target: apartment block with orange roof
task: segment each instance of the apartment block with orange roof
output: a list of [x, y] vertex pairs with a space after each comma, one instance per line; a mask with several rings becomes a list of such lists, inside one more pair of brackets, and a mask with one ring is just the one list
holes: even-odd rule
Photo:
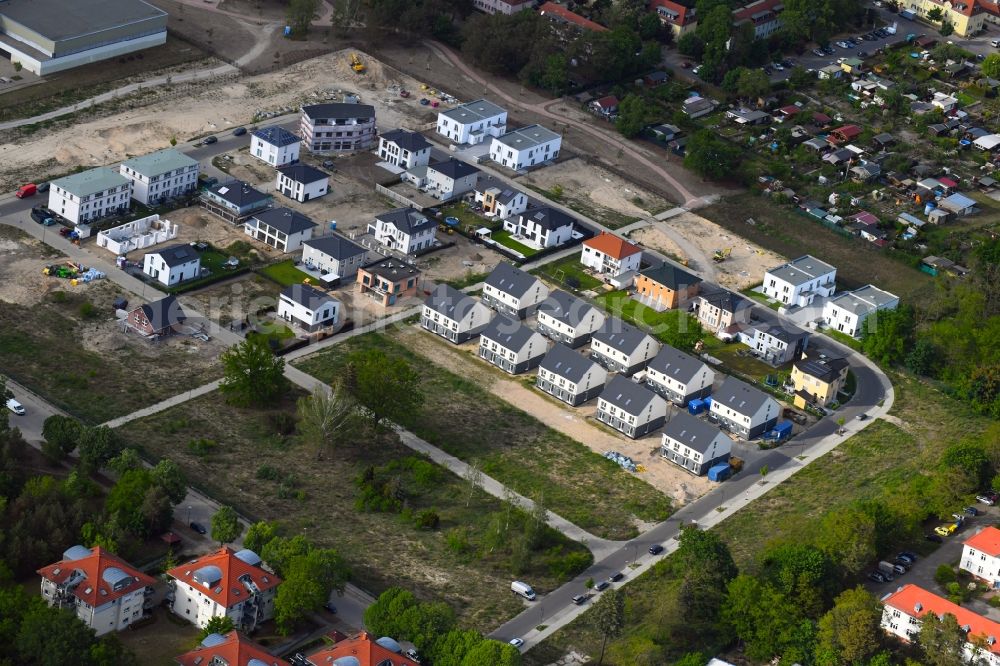
[[224, 635], [213, 633], [205, 637], [197, 648], [179, 656], [175, 660], [181, 666], [289, 666], [289, 661], [271, 655], [260, 646], [235, 630]]
[[641, 248], [613, 234], [607, 232], [603, 232], [598, 235], [583, 242], [580, 261], [583, 265], [599, 273], [609, 275], [613, 277], [629, 272], [638, 271], [641, 263]]
[[960, 569], [967, 571], [977, 578], [984, 580], [991, 586], [995, 588], [1000, 588], [1000, 530], [992, 526], [988, 526], [966, 540], [963, 545], [962, 555], [960, 561]]
[[[996, 642], [1000, 634], [1000, 624], [915, 585], [909, 584], [900, 587], [894, 592], [882, 597], [883, 611], [881, 626], [887, 632], [909, 643], [919, 634], [921, 618], [930, 613], [942, 617], [949, 614], [955, 617], [959, 626], [965, 630], [968, 641], [965, 646], [965, 657], [970, 663], [982, 660], [992, 665], [1000, 664], [1000, 645]], [[973, 643], [982, 641], [983, 648], [979, 648]]]
[[203, 629], [213, 617], [229, 616], [237, 629], [250, 632], [261, 623], [274, 617], [274, 601], [281, 579], [265, 567], [260, 557], [249, 549], [236, 551], [226, 545], [217, 550], [165, 572], [172, 579], [173, 589], [167, 596], [173, 613]]
[[73, 610], [79, 618], [99, 636], [114, 631], [122, 630], [143, 617], [147, 599], [151, 597], [155, 580], [139, 571], [117, 556], [99, 547], [88, 548], [78, 544], [64, 551], [62, 560], [37, 571], [41, 578], [41, 593], [49, 605]]
[[329, 648], [321, 650], [308, 656], [306, 661], [313, 666], [345, 666], [349, 664], [355, 666], [417, 666], [417, 662], [406, 655], [397, 641], [388, 637], [374, 639], [365, 631], [356, 636], [339, 641]]

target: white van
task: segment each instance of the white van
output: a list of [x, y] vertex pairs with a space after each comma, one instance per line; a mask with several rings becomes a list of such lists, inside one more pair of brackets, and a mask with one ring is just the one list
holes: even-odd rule
[[23, 415], [26, 413], [24, 407], [15, 399], [11, 398], [6, 401], [6, 406], [9, 410], [15, 414], [19, 415]]
[[994, 39], [990, 42], [992, 47], [996, 48], [1000, 48], [1000, 39]]
[[513, 581], [511, 584], [511, 591], [515, 594], [520, 596], [530, 601], [534, 601], [536, 598], [536, 594], [530, 585], [524, 582], [518, 581]]

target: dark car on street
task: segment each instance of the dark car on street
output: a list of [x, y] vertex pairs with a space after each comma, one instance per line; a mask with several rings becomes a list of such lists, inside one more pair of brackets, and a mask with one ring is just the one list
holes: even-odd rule
[[652, 555], [658, 555], [664, 551], [664, 547], [660, 544], [655, 544], [649, 547], [649, 553]]
[[209, 136], [205, 138], [203, 142], [205, 145], [209, 145], [214, 144], [218, 142], [218, 138], [215, 136]]
[[606, 581], [601, 581], [594, 586], [594, 591], [600, 592], [606, 589], [610, 586], [610, 582]]
[[189, 526], [192, 530], [201, 535], [206, 535], [208, 531], [204, 526], [197, 522], [191, 522]]
[[248, 130], [244, 127], [238, 127], [234, 129], [233, 134], [235, 136], [242, 136], [246, 134]]

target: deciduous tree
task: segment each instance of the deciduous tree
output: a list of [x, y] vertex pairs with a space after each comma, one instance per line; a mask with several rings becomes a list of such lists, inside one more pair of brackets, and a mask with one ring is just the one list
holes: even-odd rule
[[357, 435], [357, 414], [355, 401], [340, 382], [336, 382], [328, 390], [318, 386], [312, 394], [299, 399], [297, 405], [297, 428], [300, 438], [314, 448], [318, 459], [322, 457], [322, 452], [328, 448], [335, 450], [352, 439]]
[[377, 349], [369, 349], [351, 355], [349, 362], [354, 370], [354, 396], [365, 409], [373, 425], [377, 427], [382, 425], [385, 420], [395, 420], [418, 409], [421, 402], [419, 387], [419, 375], [404, 359], [394, 356], [390, 356]]
[[188, 492], [186, 476], [177, 464], [171, 459], [163, 458], [151, 470], [152, 477], [155, 483], [163, 489], [173, 504], [177, 504], [183, 501]]
[[217, 634], [224, 635], [234, 630], [234, 625], [231, 617], [227, 616], [215, 616], [210, 619], [204, 628], [200, 631], [198, 636], [200, 641], [210, 634]]
[[236, 540], [242, 531], [237, 514], [232, 507], [225, 505], [219, 508], [213, 515], [211, 519], [211, 533], [212, 539], [222, 544], [230, 543]]
[[266, 545], [272, 541], [277, 535], [277, 528], [275, 524], [267, 521], [260, 521], [250, 525], [244, 538], [244, 547], [257, 553], [262, 554]]
[[624, 608], [624, 597], [616, 588], [611, 588], [602, 593], [602, 594], [589, 613], [592, 626], [602, 639], [602, 646], [598, 664], [602, 664], [608, 640], [616, 638], [621, 635], [625, 625]]
[[318, 17], [319, 0], [289, 0], [286, 10], [286, 18], [296, 35], [307, 35], [311, 22]]
[[79, 441], [79, 459], [85, 470], [92, 472], [96, 472], [122, 451], [125, 444], [117, 432], [106, 426], [85, 427], [80, 434]]
[[882, 607], [878, 599], [861, 586], [842, 592], [836, 599], [833, 607], [819, 620], [816, 651], [816, 660], [819, 666], [849, 666], [868, 662], [882, 650], [884, 633], [880, 629], [882, 614]]
[[56, 460], [64, 460], [77, 446], [83, 427], [81, 423], [73, 418], [56, 414], [45, 419], [42, 432], [47, 447], [43, 450], [47, 456]]
[[259, 406], [266, 405], [281, 397], [287, 391], [288, 383], [284, 375], [284, 360], [274, 356], [262, 336], [252, 336], [239, 344], [229, 348], [221, 355], [224, 377], [220, 385], [220, 389], [231, 403], [240, 406]]

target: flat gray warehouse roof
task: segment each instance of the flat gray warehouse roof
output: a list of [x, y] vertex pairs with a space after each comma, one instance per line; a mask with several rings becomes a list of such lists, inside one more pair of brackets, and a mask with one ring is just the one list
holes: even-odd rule
[[152, 19], [165, 18], [167, 13], [141, 0], [75, 0], [68, 2], [64, 0], [3, 0], [0, 4], [0, 17], [8, 19], [53, 41], [61, 41]]

